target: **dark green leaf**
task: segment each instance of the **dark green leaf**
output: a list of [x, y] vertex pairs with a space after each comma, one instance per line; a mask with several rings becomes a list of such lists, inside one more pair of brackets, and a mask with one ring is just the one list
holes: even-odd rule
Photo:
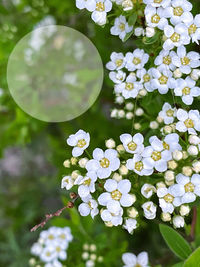
[[195, 250], [185, 262], [183, 266], [186, 267], [194, 267], [192, 266], [196, 267], [200, 267], [200, 246], [199, 248]]
[[129, 17], [128, 22], [129, 26], [134, 26], [137, 20], [137, 13], [134, 13]]

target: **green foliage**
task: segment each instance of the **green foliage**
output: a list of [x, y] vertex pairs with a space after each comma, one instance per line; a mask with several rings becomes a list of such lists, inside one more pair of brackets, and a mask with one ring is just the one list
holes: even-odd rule
[[200, 265], [200, 248], [199, 248], [195, 250], [189, 257], [185, 262], [183, 266], [184, 267], [193, 267], [191, 266], [199, 267]]

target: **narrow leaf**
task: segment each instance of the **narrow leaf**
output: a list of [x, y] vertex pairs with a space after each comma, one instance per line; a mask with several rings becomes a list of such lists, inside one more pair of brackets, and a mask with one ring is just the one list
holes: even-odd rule
[[194, 251], [185, 262], [186, 263], [182, 266], [185, 267], [190, 267], [194, 266], [196, 267], [200, 267], [200, 247]]
[[190, 246], [186, 240], [178, 233], [172, 228], [166, 225], [162, 224], [160, 224], [159, 227], [163, 238], [168, 246], [175, 254], [175, 255], [181, 259], [187, 259], [192, 252], [192, 250]]
[[137, 20], [137, 13], [134, 13], [129, 17], [128, 22], [129, 26], [134, 26]]

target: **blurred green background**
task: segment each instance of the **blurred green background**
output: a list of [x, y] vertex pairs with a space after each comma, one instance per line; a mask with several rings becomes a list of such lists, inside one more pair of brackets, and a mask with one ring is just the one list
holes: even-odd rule
[[[110, 35], [110, 24], [103, 28], [94, 24], [90, 17], [89, 12], [76, 9], [75, 1], [67, 0], [11, 0], [0, 0], [0, 7], [0, 145], [0, 257], [0, 266], [24, 267], [28, 265], [31, 244], [38, 239], [39, 232], [30, 233], [31, 227], [40, 222], [44, 215], [60, 208], [69, 196], [65, 190], [61, 191], [60, 186], [62, 175], [67, 174], [63, 164], [64, 160], [71, 157], [71, 150], [66, 144], [66, 137], [81, 128], [91, 134], [91, 150], [96, 147], [104, 147], [105, 140], [112, 137], [118, 142], [120, 133], [131, 132], [131, 122], [127, 120], [118, 120], [110, 119], [110, 110], [114, 107], [113, 94], [113, 85], [109, 80], [107, 71], [105, 70], [104, 84], [98, 99], [89, 111], [73, 121], [62, 123], [45, 123], [34, 119], [22, 111], [15, 103], [8, 92], [6, 77], [6, 70], [8, 58], [12, 50], [18, 41], [37, 26], [54, 19], [56, 25], [65, 25], [78, 30], [86, 35], [96, 46], [102, 58], [104, 64], [109, 61], [111, 51], [122, 52], [132, 51], [135, 47], [134, 40], [130, 38], [125, 44], [118, 38]], [[158, 232], [158, 225], [154, 222], [144, 222], [143, 226], [136, 231], [133, 236], [124, 231], [120, 227], [115, 229], [106, 228], [99, 219], [92, 220], [80, 218], [75, 211], [70, 214], [65, 212], [62, 216], [65, 220], [61, 218], [52, 222], [57, 225], [69, 225], [73, 227], [73, 232], [77, 241], [72, 246], [68, 253], [70, 266], [81, 266], [77, 256], [81, 253], [81, 247], [84, 242], [89, 242], [94, 238], [103, 251], [106, 263], [100, 266], [121, 266], [121, 253], [128, 250], [137, 253], [144, 250], [148, 251], [154, 264], [161, 264], [165, 267], [174, 257], [168, 250]], [[163, 103], [157, 95], [153, 94], [141, 104], [154, 120]], [[143, 121], [144, 129], [150, 136], [153, 132], [148, 129], [149, 122]], [[89, 235], [78, 236], [81, 224]], [[198, 13], [198, 1], [191, 1], [194, 5], [193, 14]], [[150, 108], [153, 100], [154, 106]], [[197, 51], [197, 45], [193, 45]], [[51, 225], [51, 221], [47, 226]]]

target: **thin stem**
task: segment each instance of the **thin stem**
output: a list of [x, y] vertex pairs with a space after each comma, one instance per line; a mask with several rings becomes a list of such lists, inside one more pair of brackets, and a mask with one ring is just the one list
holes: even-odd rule
[[137, 101], [138, 97], [136, 97], [135, 105], [134, 110], [133, 118], [132, 122], [131, 135], [133, 135], [134, 125], [135, 120], [135, 116], [137, 105]]
[[89, 158], [92, 159], [92, 157], [86, 148], [85, 151]]
[[192, 240], [194, 240], [195, 236], [195, 228], [197, 220], [197, 208], [195, 205], [193, 208], [193, 216], [191, 226], [190, 237], [191, 235]]

